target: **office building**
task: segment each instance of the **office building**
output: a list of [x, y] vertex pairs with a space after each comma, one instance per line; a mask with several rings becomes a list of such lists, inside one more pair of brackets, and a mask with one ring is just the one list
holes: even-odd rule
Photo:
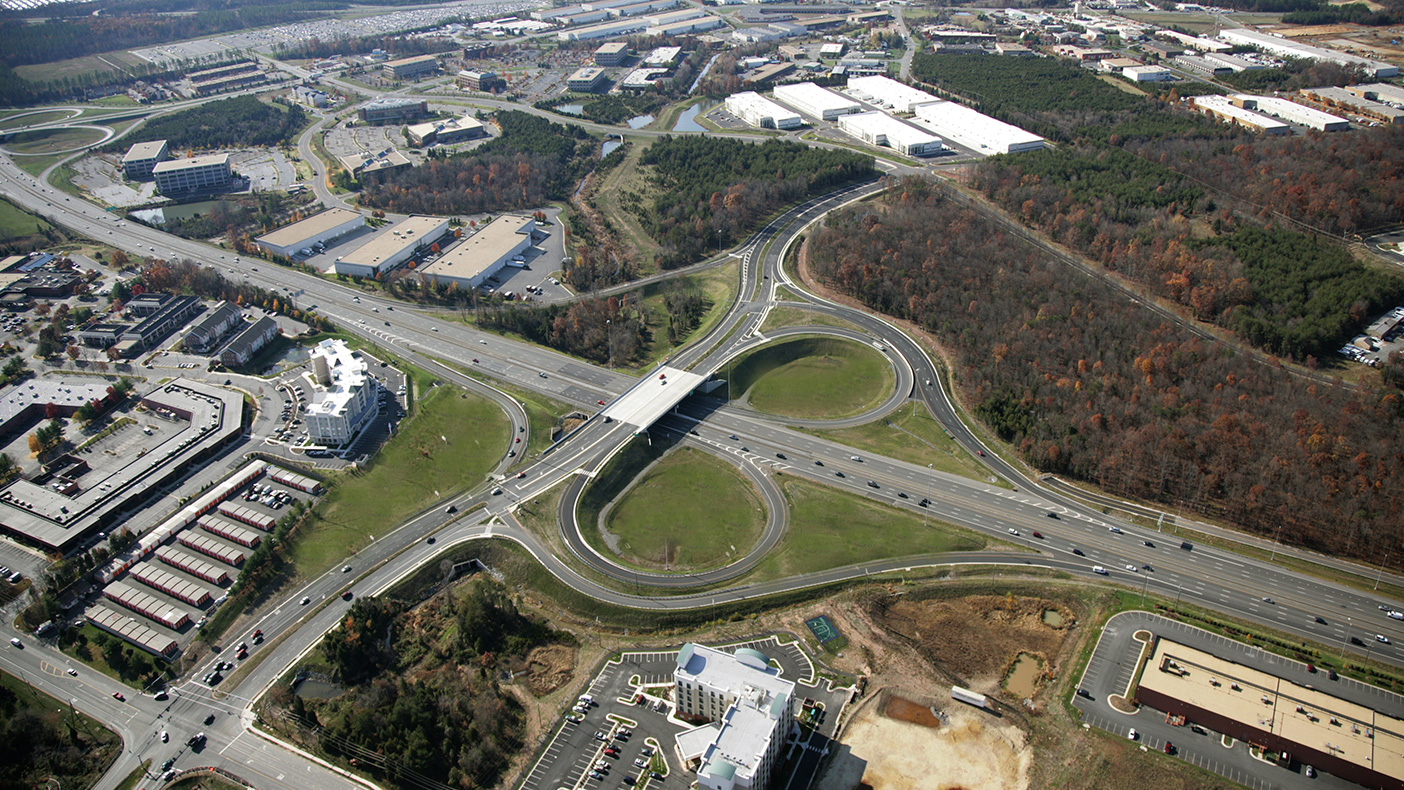
[[784, 130], [797, 128], [803, 125], [803, 120], [799, 114], [765, 98], [756, 92], [749, 91], [730, 95], [725, 101], [726, 111], [750, 125], [758, 127]]
[[494, 72], [482, 71], [464, 70], [459, 72], [455, 79], [456, 85], [465, 90], [488, 92], [502, 91], [506, 86], [505, 81]]
[[375, 411], [377, 386], [360, 354], [352, 351], [343, 340], [328, 339], [321, 342], [310, 351], [311, 373], [306, 375], [311, 390], [304, 416], [310, 440], [315, 445], [339, 447], [352, 441]]
[[434, 283], [448, 283], [463, 289], [471, 289], [479, 286], [531, 247], [535, 224], [534, 218], [509, 215], [503, 215], [482, 227], [419, 269], [420, 276]]
[[135, 144], [129, 148], [122, 161], [125, 174], [128, 178], [135, 180], [144, 180], [152, 177], [152, 172], [156, 165], [166, 161], [169, 157], [168, 142], [164, 140], [157, 140]]
[[229, 186], [232, 176], [228, 154], [213, 154], [185, 159], [163, 161], [156, 165], [152, 171], [158, 191], [167, 195], [196, 191], [220, 189]]
[[317, 245], [330, 242], [365, 226], [365, 217], [358, 212], [340, 208], [333, 207], [255, 238], [256, 245], [271, 254], [291, 257]]
[[416, 79], [433, 73], [438, 70], [438, 62], [436, 57], [432, 55], [422, 55], [385, 62], [382, 66], [382, 70], [385, 76], [394, 79]]
[[460, 118], [428, 122], [407, 127], [407, 132], [410, 144], [419, 147], [441, 144], [446, 145], [486, 136], [486, 127], [470, 114]]
[[588, 67], [577, 70], [567, 78], [567, 85], [570, 90], [578, 92], [595, 92], [607, 83], [607, 77], [604, 69], [596, 67]]
[[359, 247], [347, 253], [335, 263], [336, 273], [364, 277], [377, 277], [427, 250], [446, 235], [449, 229], [449, 220], [445, 218], [422, 216], [411, 216], [382, 232]]
[[595, 50], [593, 57], [594, 63], [599, 66], [610, 67], [622, 65], [629, 55], [629, 45], [625, 42], [607, 42]]
[[387, 98], [374, 100], [358, 110], [358, 116], [363, 122], [375, 124], [388, 123], [395, 123], [418, 119], [428, 115], [427, 100], [401, 99], [392, 99]]
[[355, 180], [367, 175], [382, 174], [412, 167], [413, 163], [402, 153], [393, 149], [387, 149], [376, 153], [368, 152], [339, 158], [339, 163]]

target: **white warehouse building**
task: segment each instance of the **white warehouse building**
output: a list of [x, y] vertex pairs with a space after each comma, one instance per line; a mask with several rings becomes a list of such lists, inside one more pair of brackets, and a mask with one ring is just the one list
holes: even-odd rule
[[862, 101], [896, 112], [907, 113], [914, 112], [917, 105], [939, 101], [938, 97], [885, 76], [874, 75], [850, 77], [847, 82], [847, 92]]
[[872, 111], [844, 116], [839, 119], [839, 127], [845, 132], [873, 146], [887, 146], [900, 153], [914, 157], [934, 155], [946, 149], [940, 138], [906, 123], [883, 112]]
[[291, 257], [303, 250], [350, 233], [365, 225], [365, 217], [358, 212], [340, 208], [331, 208], [258, 237], [254, 241], [259, 247], [272, 254]]
[[[1277, 118], [1321, 131], [1344, 131], [1350, 128], [1349, 120], [1278, 97], [1235, 94], [1232, 98], [1244, 101], [1246, 107]], [[1251, 106], [1246, 103], [1251, 100], [1255, 106]]]
[[800, 115], [752, 91], [730, 95], [725, 101], [725, 110], [750, 125], [761, 128], [768, 128], [785, 130], [797, 128], [803, 125], [803, 120]]
[[424, 278], [435, 283], [444, 282], [466, 289], [476, 288], [518, 256], [531, 247], [535, 223], [534, 218], [506, 215], [497, 218], [419, 269]]
[[915, 111], [918, 121], [934, 133], [983, 155], [1041, 150], [1044, 146], [1044, 139], [1017, 127], [997, 120], [955, 102], [946, 101], [918, 106]]
[[679, 650], [674, 675], [674, 689], [678, 715], [709, 719], [712, 723], [680, 734], [674, 738], [686, 762], [697, 761], [697, 785], [708, 790], [768, 790], [783, 752], [793, 716], [795, 683], [781, 678], [764, 653], [744, 647], [730, 653], [690, 642]]
[[366, 277], [376, 277], [407, 261], [420, 251], [431, 246], [448, 232], [449, 220], [445, 218], [422, 216], [411, 216], [337, 260], [335, 270], [337, 274]]
[[818, 86], [810, 81], [796, 84], [775, 86], [774, 93], [775, 98], [806, 115], [825, 120], [832, 121], [843, 115], [860, 112], [861, 107], [858, 103], [834, 91]]
[[310, 353], [311, 373], [303, 375], [311, 383], [309, 401], [304, 415], [311, 444], [324, 446], [342, 446], [353, 440], [376, 410], [376, 385], [374, 377], [369, 374], [366, 361], [342, 340], [328, 339], [317, 344]]
[[560, 31], [556, 34], [558, 40], [563, 42], [615, 37], [639, 32], [645, 29], [647, 23], [641, 17], [617, 19], [591, 26], [569, 29]]
[[1229, 29], [1220, 32], [1219, 38], [1231, 44], [1256, 47], [1266, 52], [1280, 56], [1334, 62], [1350, 67], [1360, 67], [1375, 80], [1398, 76], [1400, 70], [1393, 64], [1370, 60], [1343, 52], [1314, 46], [1273, 35], [1242, 29]]

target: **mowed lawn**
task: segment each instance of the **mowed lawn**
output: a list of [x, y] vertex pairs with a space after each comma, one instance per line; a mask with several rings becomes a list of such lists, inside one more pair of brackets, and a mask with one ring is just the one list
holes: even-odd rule
[[976, 533], [933, 518], [924, 526], [922, 516], [875, 502], [835, 488], [789, 477], [781, 484], [789, 505], [789, 522], [786, 534], [780, 545], [757, 569], [758, 580], [781, 578], [873, 560], [943, 552], [980, 550], [986, 546], [986, 540]]
[[0, 200], [0, 238], [7, 240], [14, 240], [33, 235], [41, 234], [46, 230], [52, 228], [51, 224], [35, 215], [25, 211], [7, 200]]
[[736, 364], [734, 374], [736, 385], [747, 388], [744, 396], [751, 407], [768, 413], [800, 419], [826, 419], [853, 416], [880, 405], [891, 393], [895, 384], [895, 375], [889, 361], [874, 349], [855, 342], [820, 338], [798, 338], [758, 349]]
[[400, 423], [400, 434], [388, 442], [366, 471], [341, 476], [318, 507], [319, 517], [311, 531], [298, 539], [292, 554], [301, 577], [315, 576], [396, 527], [412, 515], [446, 497], [481, 482], [506, 449], [511, 428], [507, 416], [489, 400], [456, 388], [444, 386], [434, 388], [418, 405], [416, 414]]
[[628, 562], [677, 570], [686, 570], [722, 566], [744, 555], [760, 537], [768, 516], [750, 481], [731, 465], [696, 449], [682, 448], [670, 454], [656, 464], [617, 503], [606, 518], [607, 529], [618, 537], [622, 559]]
[[851, 428], [806, 430], [807, 433], [836, 441], [850, 448], [920, 465], [930, 465], [935, 469], [977, 480], [988, 481], [991, 473], [949, 436], [940, 424], [920, 405], [915, 408], [906, 405], [883, 418]]
[[6, 146], [17, 154], [48, 154], [67, 151], [85, 145], [96, 143], [104, 137], [103, 133], [93, 129], [79, 128], [70, 129], [25, 131], [16, 132]]

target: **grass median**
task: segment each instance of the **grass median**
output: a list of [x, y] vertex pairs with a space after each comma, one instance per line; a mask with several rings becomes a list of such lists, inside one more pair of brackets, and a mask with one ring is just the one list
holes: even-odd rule
[[799, 419], [834, 419], [855, 415], [876, 407], [891, 394], [895, 385], [895, 374], [889, 361], [875, 349], [856, 342], [824, 337], [798, 337], [766, 345], [747, 354], [730, 366], [727, 374], [732, 380], [732, 396], [739, 399], [743, 397], [751, 407], [763, 412]]
[[884, 419], [873, 421], [856, 427], [840, 429], [800, 429], [807, 433], [837, 442], [856, 450], [925, 466], [929, 465], [934, 469], [976, 480], [989, 481], [990, 473], [944, 430], [942, 426], [921, 407], [904, 406]]
[[626, 562], [660, 570], [697, 570], [726, 565], [744, 555], [762, 534], [767, 518], [766, 510], [750, 482], [729, 463], [694, 449], [680, 448], [655, 464], [617, 503], [606, 518], [606, 529], [617, 538], [618, 555]]

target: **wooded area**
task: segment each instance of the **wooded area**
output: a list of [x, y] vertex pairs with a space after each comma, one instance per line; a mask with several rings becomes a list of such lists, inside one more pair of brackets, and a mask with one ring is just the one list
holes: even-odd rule
[[772, 140], [759, 144], [705, 136], [667, 137], [656, 142], [641, 155], [640, 163], [652, 167], [653, 196], [651, 210], [639, 213], [638, 217], [661, 247], [658, 257], [659, 268], [669, 269], [695, 262], [712, 249], [720, 249], [739, 242], [776, 210], [815, 194], [831, 191], [839, 186], [874, 177], [873, 157], [852, 152], [812, 148], [801, 143]]
[[153, 117], [119, 141], [111, 143], [101, 150], [111, 152], [124, 152], [134, 143], [166, 139], [173, 154], [181, 149], [203, 150], [240, 147], [274, 147], [292, 144], [306, 124], [306, 114], [299, 105], [277, 106], [263, 102], [251, 94], [211, 102], [174, 113]]
[[1326, 552], [1375, 560], [1391, 549], [1398, 553], [1404, 516], [1404, 392], [1377, 380], [1354, 390], [1308, 383], [1281, 368], [1264, 365], [1188, 334], [1100, 281], [1047, 258], [979, 214], [942, 199], [934, 185], [909, 180], [891, 193], [879, 210], [865, 206], [837, 213], [807, 243], [814, 274], [874, 310], [917, 322], [947, 349], [960, 397], [1028, 462], [1043, 470], [1086, 480], [1107, 490], [1221, 518], [1258, 533]]
[[97, 781], [121, 750], [121, 739], [113, 732], [76, 713], [65, 700], [55, 699], [7, 675], [0, 679], [0, 742], [5, 744], [4, 770], [0, 770], [0, 790], [23, 790], [47, 786], [86, 787]]

